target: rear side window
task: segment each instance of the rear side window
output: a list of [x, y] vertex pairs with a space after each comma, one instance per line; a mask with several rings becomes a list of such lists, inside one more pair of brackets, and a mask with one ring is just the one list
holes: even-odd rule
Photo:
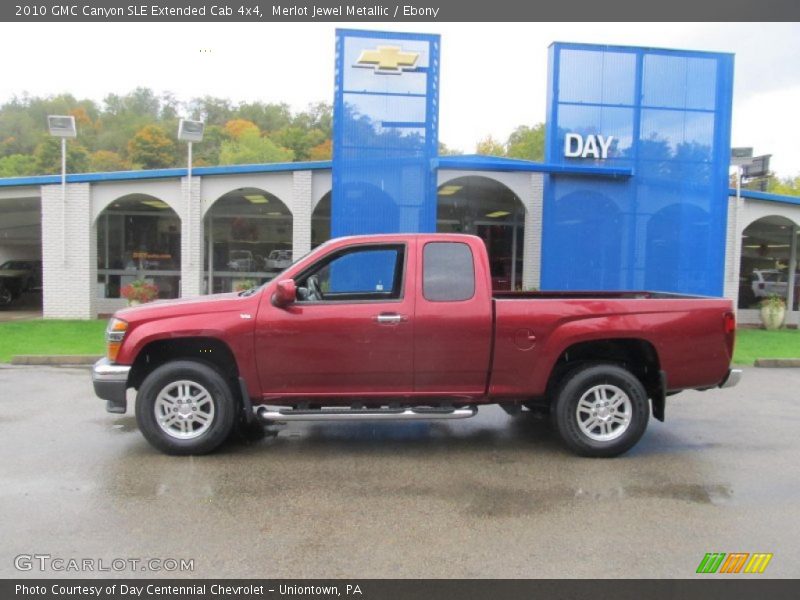
[[423, 253], [423, 297], [430, 301], [460, 301], [467, 300], [473, 297], [475, 290], [475, 280], [474, 265], [472, 253], [468, 245], [460, 242], [433, 242], [425, 245]]

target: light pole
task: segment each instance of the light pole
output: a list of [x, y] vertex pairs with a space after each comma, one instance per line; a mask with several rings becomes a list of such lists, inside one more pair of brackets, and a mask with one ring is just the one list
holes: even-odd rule
[[48, 127], [50, 135], [56, 137], [61, 138], [61, 170], [62, 214], [62, 254], [63, 264], [65, 267], [67, 263], [66, 240], [66, 138], [76, 138], [77, 134], [74, 116], [54, 115], [48, 115]]
[[192, 193], [191, 189], [192, 183], [192, 146], [194, 142], [201, 142], [203, 137], [204, 129], [204, 122], [190, 120], [180, 119], [178, 131], [178, 140], [188, 142], [187, 184], [186, 200], [186, 216], [188, 224], [187, 235], [188, 262], [189, 266], [194, 266], [194, 258], [192, 248], [192, 231], [193, 227], [192, 218]]

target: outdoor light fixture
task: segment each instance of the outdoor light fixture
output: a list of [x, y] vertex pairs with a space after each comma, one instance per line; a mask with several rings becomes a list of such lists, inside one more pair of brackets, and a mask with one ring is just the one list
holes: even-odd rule
[[178, 139], [181, 141], [192, 142], [201, 142], [203, 137], [204, 129], [204, 122], [191, 120], [179, 119]]
[[48, 123], [48, 129], [51, 136], [61, 138], [61, 181], [62, 203], [62, 264], [66, 267], [67, 263], [66, 236], [66, 138], [76, 138], [77, 132], [74, 116], [58, 115], [48, 115], [47, 119]]
[[188, 223], [187, 236], [188, 262], [191, 267], [194, 263], [194, 254], [192, 251], [192, 236], [191, 234], [193, 227], [191, 220], [192, 211], [191, 208], [191, 201], [192, 187], [191, 183], [192, 171], [192, 146], [193, 142], [201, 142], [203, 137], [204, 129], [204, 122], [184, 119], [180, 119], [178, 130], [178, 140], [188, 142], [186, 201], [187, 219]]
[[51, 136], [63, 138], [73, 138], [77, 136], [76, 124], [74, 116], [66, 116], [52, 115], [47, 117], [48, 121], [48, 128]]

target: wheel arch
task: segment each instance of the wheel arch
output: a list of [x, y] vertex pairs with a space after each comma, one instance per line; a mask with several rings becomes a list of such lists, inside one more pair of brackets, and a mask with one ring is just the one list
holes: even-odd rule
[[147, 343], [138, 353], [132, 365], [128, 380], [129, 387], [139, 388], [144, 379], [156, 368], [171, 361], [180, 360], [191, 360], [204, 363], [218, 370], [225, 379], [231, 382], [232, 389], [235, 394], [239, 396], [239, 388], [236, 382], [239, 375], [239, 369], [233, 352], [226, 342], [214, 337], [196, 336], [187, 337], [158, 339]]
[[653, 344], [646, 339], [633, 337], [627, 338], [603, 338], [572, 343], [561, 352], [554, 364], [547, 383], [546, 398], [551, 399], [566, 374], [576, 368], [589, 363], [607, 363], [619, 365], [630, 371], [640, 380], [653, 404], [653, 416], [660, 421], [664, 421], [664, 411], [666, 383], [666, 375], [662, 370], [657, 350]]

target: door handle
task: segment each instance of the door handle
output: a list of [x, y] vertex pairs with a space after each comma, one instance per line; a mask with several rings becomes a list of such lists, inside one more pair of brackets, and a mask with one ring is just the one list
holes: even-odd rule
[[385, 313], [374, 316], [374, 320], [379, 324], [390, 325], [396, 325], [404, 321], [408, 320], [407, 316], [399, 314], [393, 313]]

